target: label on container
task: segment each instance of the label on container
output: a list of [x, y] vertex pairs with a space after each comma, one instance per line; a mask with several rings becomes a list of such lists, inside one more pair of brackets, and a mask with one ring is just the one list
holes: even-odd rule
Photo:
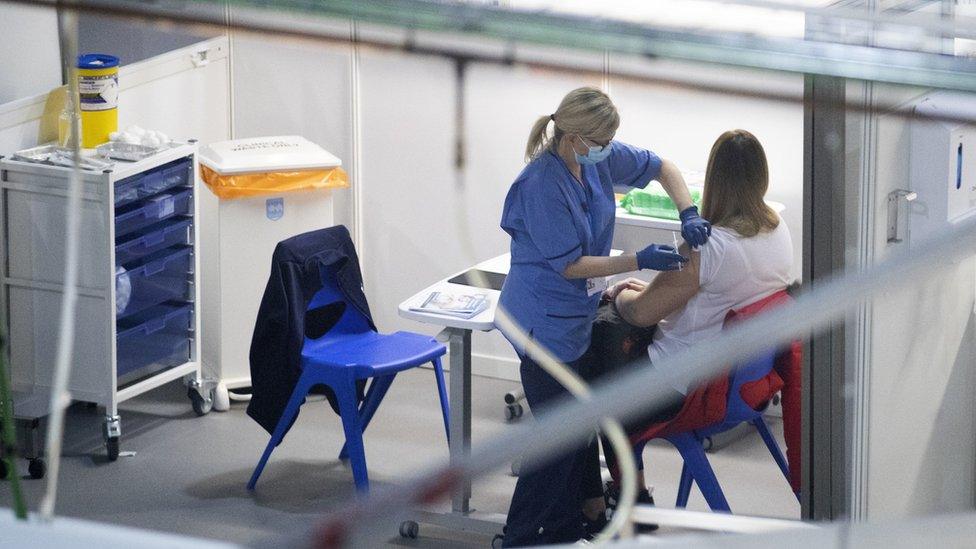
[[276, 221], [282, 218], [284, 214], [284, 205], [283, 198], [271, 198], [266, 200], [266, 215], [269, 220]]
[[79, 84], [80, 108], [84, 111], [103, 111], [117, 108], [119, 88], [117, 73], [107, 75], [79, 75]]

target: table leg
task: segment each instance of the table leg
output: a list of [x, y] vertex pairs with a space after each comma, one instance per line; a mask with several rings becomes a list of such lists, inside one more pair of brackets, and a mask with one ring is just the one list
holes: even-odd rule
[[[450, 402], [450, 459], [452, 464], [470, 453], [471, 443], [472, 404], [471, 330], [458, 328], [445, 328], [438, 336], [439, 341], [447, 341], [450, 354], [449, 364], [450, 370], [449, 394]], [[412, 530], [408, 526], [414, 526], [412, 538], [417, 534], [419, 523], [436, 525], [456, 531], [475, 533], [491, 536], [501, 534], [506, 518], [504, 514], [480, 513], [470, 508], [471, 488], [471, 480], [466, 480], [452, 492], [452, 510], [448, 513], [435, 512], [428, 510], [415, 510], [408, 514], [409, 520], [401, 524], [400, 531], [401, 535]]]
[[[452, 464], [470, 454], [472, 412], [471, 397], [472, 376], [471, 369], [471, 330], [452, 328], [449, 333], [450, 371], [450, 458]], [[452, 511], [459, 513], [468, 513], [471, 494], [471, 480], [466, 480], [452, 493]]]

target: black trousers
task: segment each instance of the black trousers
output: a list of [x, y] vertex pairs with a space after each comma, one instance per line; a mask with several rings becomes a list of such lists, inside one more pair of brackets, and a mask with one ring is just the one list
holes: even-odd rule
[[[575, 542], [583, 537], [584, 533], [581, 517], [583, 499], [593, 492], [598, 496], [602, 495], [598, 449], [595, 436], [591, 443], [541, 462], [523, 463], [509, 509], [503, 547], [515, 547]], [[572, 398], [568, 391], [529, 357], [521, 357], [520, 374], [528, 403], [535, 417], [544, 417], [547, 407], [564, 398]], [[567, 365], [581, 375], [588, 371], [592, 355], [588, 352]]]

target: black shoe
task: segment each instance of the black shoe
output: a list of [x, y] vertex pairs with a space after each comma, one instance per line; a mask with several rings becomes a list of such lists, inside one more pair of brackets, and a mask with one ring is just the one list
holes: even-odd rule
[[[619, 500], [619, 489], [614, 481], [608, 481], [605, 485], [605, 498], [609, 509], [615, 510]], [[638, 491], [636, 502], [638, 504], [655, 505], [654, 499], [647, 488]], [[635, 529], [637, 533], [649, 533], [655, 531], [660, 527], [656, 524], [635, 524]]]

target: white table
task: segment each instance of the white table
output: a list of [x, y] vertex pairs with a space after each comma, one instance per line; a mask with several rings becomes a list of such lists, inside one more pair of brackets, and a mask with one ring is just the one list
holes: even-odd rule
[[[471, 452], [471, 390], [472, 384], [471, 361], [471, 333], [475, 330], [488, 332], [495, 329], [494, 318], [500, 291], [450, 283], [446, 282], [470, 269], [466, 269], [445, 278], [422, 290], [401, 303], [398, 308], [399, 315], [404, 318], [445, 327], [438, 338], [447, 341], [449, 350], [450, 458], [452, 463]], [[500, 534], [506, 515], [479, 513], [470, 508], [471, 485], [468, 479], [452, 492], [452, 510], [448, 513], [419, 512], [416, 521], [462, 531], [471, 531], [491, 535]], [[486, 293], [490, 306], [471, 320], [409, 310], [415, 306], [420, 305], [433, 291], [456, 291]], [[504, 254], [471, 267], [488, 272], [508, 274], [511, 254]]]

